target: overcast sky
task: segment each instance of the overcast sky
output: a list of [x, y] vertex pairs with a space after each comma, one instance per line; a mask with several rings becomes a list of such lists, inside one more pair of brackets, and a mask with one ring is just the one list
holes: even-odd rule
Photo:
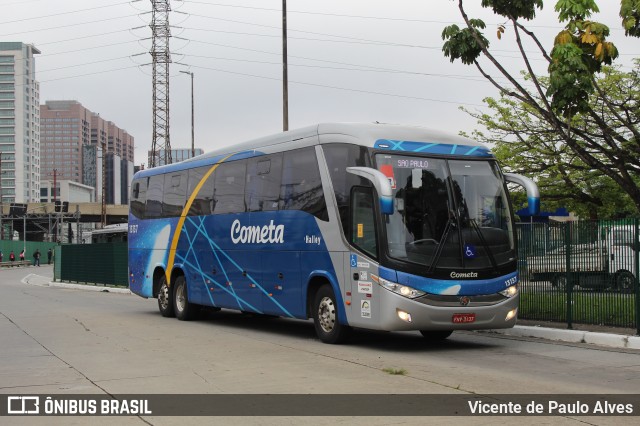
[[[447, 25], [461, 22], [456, 0], [288, 0], [289, 103], [289, 127], [293, 129], [324, 121], [382, 122], [418, 125], [455, 133], [477, 129], [476, 121], [458, 108], [481, 109], [484, 96], [497, 96], [496, 90], [473, 67], [450, 63], [442, 54], [441, 31]], [[195, 72], [195, 145], [205, 151], [282, 131], [281, 0], [171, 0], [171, 28], [170, 127], [172, 148], [191, 148], [191, 103], [190, 77], [179, 70]], [[128, 2], [115, 0], [0, 0], [0, 41], [16, 41], [33, 44], [43, 53], [36, 58], [37, 79], [40, 83], [41, 101], [73, 99], [127, 131], [135, 137], [135, 164], [146, 163], [152, 137], [152, 91], [150, 45], [151, 1]], [[597, 18], [611, 27], [611, 38], [622, 54], [617, 62], [627, 69], [640, 52], [639, 40], [625, 37], [618, 17], [619, 1], [598, 1], [605, 8]], [[516, 72], [524, 68], [509, 31], [500, 42], [494, 34], [501, 20], [467, 0], [469, 15], [483, 17], [488, 25], [487, 35], [497, 56]], [[547, 1], [544, 10], [529, 25], [548, 47], [560, 28], [553, 7], [556, 1]], [[546, 70], [544, 61], [534, 60], [540, 73]]]

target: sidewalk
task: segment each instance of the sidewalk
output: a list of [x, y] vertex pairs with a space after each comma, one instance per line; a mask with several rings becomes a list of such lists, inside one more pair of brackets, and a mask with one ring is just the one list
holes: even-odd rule
[[550, 323], [522, 320], [518, 320], [518, 324], [512, 329], [489, 330], [489, 332], [511, 336], [540, 338], [549, 340], [573, 343], [584, 343], [616, 348], [640, 350], [640, 336], [635, 335], [635, 329], [618, 328], [599, 326], [581, 325], [575, 324], [573, 329], [567, 329], [567, 323]]

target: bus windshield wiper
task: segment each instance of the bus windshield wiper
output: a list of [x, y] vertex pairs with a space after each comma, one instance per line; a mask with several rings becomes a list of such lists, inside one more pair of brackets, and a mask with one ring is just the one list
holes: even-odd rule
[[436, 253], [435, 253], [432, 261], [427, 270], [428, 272], [432, 272], [435, 268], [442, 253], [445, 244], [452, 229], [455, 225], [455, 221], [453, 219], [455, 216], [451, 210], [449, 212], [449, 218], [442, 236], [441, 239], [436, 248]]

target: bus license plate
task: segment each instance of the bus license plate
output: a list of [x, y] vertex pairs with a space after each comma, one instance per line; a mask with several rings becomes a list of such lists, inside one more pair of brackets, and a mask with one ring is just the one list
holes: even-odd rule
[[467, 323], [471, 323], [475, 322], [476, 318], [476, 314], [474, 313], [467, 313], [465, 314], [453, 314], [452, 319], [452, 323], [456, 324]]

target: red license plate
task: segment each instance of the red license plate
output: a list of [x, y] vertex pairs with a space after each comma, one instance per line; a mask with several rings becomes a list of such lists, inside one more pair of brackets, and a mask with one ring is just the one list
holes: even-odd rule
[[475, 322], [476, 318], [476, 314], [474, 313], [467, 313], [465, 314], [453, 314], [452, 319], [452, 323], [457, 324], [467, 323], [471, 323]]

